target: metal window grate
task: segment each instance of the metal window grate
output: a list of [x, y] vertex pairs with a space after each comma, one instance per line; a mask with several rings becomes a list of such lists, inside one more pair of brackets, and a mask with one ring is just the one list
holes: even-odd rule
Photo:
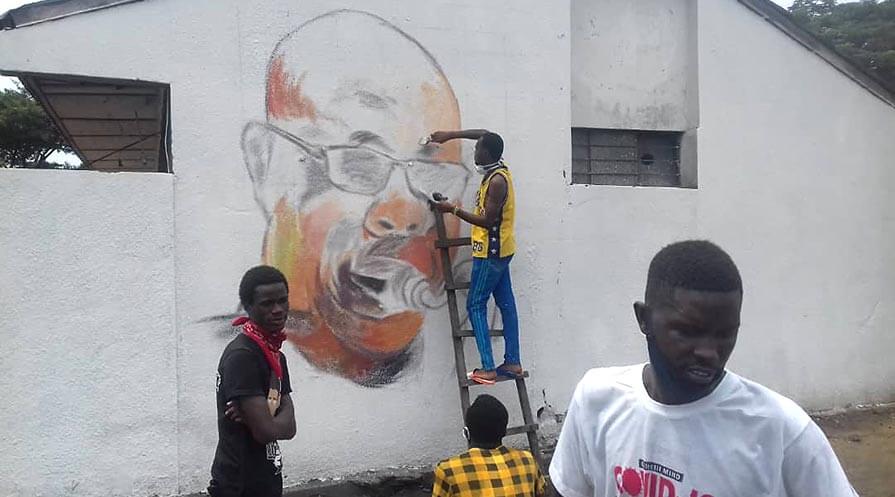
[[680, 175], [680, 147], [682, 132], [666, 132], [572, 128], [572, 184], [583, 184], [633, 186], [681, 186]]

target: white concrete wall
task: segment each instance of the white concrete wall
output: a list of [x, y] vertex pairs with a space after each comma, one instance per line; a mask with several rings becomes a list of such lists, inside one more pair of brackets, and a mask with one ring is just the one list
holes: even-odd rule
[[699, 142], [700, 184], [698, 212], [699, 235], [708, 236], [731, 249], [743, 272], [747, 291], [744, 325], [733, 362], [736, 369], [815, 408], [895, 398], [895, 363], [888, 357], [895, 348], [895, 284], [893, 258], [895, 238], [892, 209], [895, 111], [736, 2], [701, 2], [700, 7], [700, 73], [701, 121]]
[[[177, 388], [166, 393], [177, 402], [177, 423], [167, 434], [177, 438], [176, 455], [164, 454], [177, 469], [177, 475], [165, 474], [163, 494], [198, 492], [207, 484], [216, 436], [213, 394], [214, 371], [227, 338], [220, 336], [221, 321], [207, 318], [236, 312], [238, 279], [246, 268], [261, 261], [266, 218], [256, 199], [241, 148], [242, 133], [249, 122], [265, 122], [265, 83], [270, 58], [281, 38], [308, 20], [337, 8], [358, 8], [377, 15], [410, 35], [437, 60], [458, 101], [458, 125], [483, 126], [499, 130], [507, 137], [508, 157], [523, 171], [533, 168], [540, 171], [519, 184], [520, 193], [537, 189], [538, 175], [562, 191], [565, 180], [558, 157], [568, 149], [568, 12], [537, 2], [452, 2], [450, 8], [437, 9], [415, 2], [304, 2], [300, 4], [195, 2], [153, 0], [9, 32], [0, 35], [0, 65], [3, 69], [142, 79], [171, 83], [172, 105], [177, 301]], [[333, 476], [388, 465], [430, 463], [464, 446], [445, 308], [429, 311], [412, 347], [413, 358], [395, 383], [376, 388], [362, 387], [334, 372], [309, 364], [294, 345], [287, 346], [300, 430], [295, 440], [283, 444], [286, 485], [314, 477]], [[349, 44], [356, 35], [383, 49], [379, 62], [356, 60], [374, 82], [381, 76], [386, 91], [404, 88], [403, 72], [388, 67], [390, 49], [405, 50], [408, 45], [392, 46], [391, 37], [350, 31], [340, 33]], [[524, 313], [530, 313], [537, 293], [519, 269], [519, 300]], [[29, 42], [62, 36], [71, 31], [89, 31], [94, 35], [70, 39], [65, 49]], [[21, 480], [23, 491], [54, 493], [50, 481]], [[532, 331], [523, 339], [533, 369], [538, 362], [537, 336]], [[276, 168], [275, 186], [301, 187], [301, 181]], [[415, 129], [400, 138], [414, 141], [437, 124]], [[123, 463], [114, 469], [140, 475], [144, 468]], [[532, 393], [546, 386], [548, 375], [532, 382]], [[471, 165], [471, 145], [462, 150], [462, 161]], [[432, 77], [412, 72], [432, 68], [408, 68], [409, 78]], [[524, 138], [538, 133], [551, 147]], [[107, 495], [116, 489], [90, 491], [90, 495]], [[154, 491], [146, 486], [133, 490], [137, 494]], [[278, 142], [275, 154], [281, 159], [283, 143]], [[152, 18], [165, 19], [161, 24], [145, 23]], [[328, 39], [311, 40], [324, 48]], [[146, 475], [160, 473], [147, 467]], [[326, 74], [339, 74], [338, 66]]]
[[[335, 242], [330, 217], [351, 228], [378, 201], [334, 191], [310, 173], [313, 161], [272, 126], [314, 143], [341, 139], [339, 132], [370, 128], [384, 135], [402, 157], [424, 128], [457, 120], [459, 125], [491, 128], [504, 134], [519, 198], [518, 245], [513, 274], [533, 404], [546, 400], [562, 411], [579, 376], [591, 366], [625, 364], [646, 357], [629, 305], [642, 294], [648, 260], [664, 243], [693, 236], [712, 238], [730, 251], [742, 270], [747, 290], [741, 338], [731, 366], [813, 408], [894, 398], [895, 370], [886, 356], [895, 343], [884, 331], [892, 326], [894, 229], [887, 205], [895, 112], [733, 0], [699, 2], [697, 54], [675, 47], [672, 58], [689, 62], [653, 92], [673, 108], [667, 123], [638, 112], [612, 122], [612, 112], [580, 125], [685, 128], [699, 122], [699, 190], [570, 186], [570, 123], [576, 125], [569, 53], [599, 38], [580, 39], [574, 15], [552, 2], [459, 0], [442, 9], [418, 2], [316, 0], [298, 3], [152, 0], [0, 34], [0, 69], [143, 79], [171, 83], [174, 176], [5, 171], [0, 204], [6, 212], [33, 209], [34, 215], [0, 231], [2, 245], [30, 250], [29, 266], [7, 261], [2, 276], [30, 292], [50, 292], [66, 303], [72, 288], [86, 289], [88, 307], [120, 310], [65, 314], [60, 335], [76, 325], [124, 323], [113, 331], [132, 371], [113, 392], [106, 381], [123, 367], [114, 359], [85, 360], [106, 343], [91, 334], [54, 345], [54, 367], [69, 374], [77, 401], [53, 403], [51, 423], [38, 423], [31, 389], [52, 398], [61, 383], [31, 381], [32, 372], [3, 356], [4, 386], [22, 395], [16, 406], [30, 415], [2, 417], [18, 444], [0, 454], [0, 467], [17, 468], [0, 492], [24, 495], [168, 495], [198, 491], [206, 484], [215, 443], [214, 372], [226, 340], [223, 316], [236, 312], [236, 287], [244, 269], [265, 260], [281, 265], [290, 277], [294, 307], [322, 324], [333, 321], [319, 306], [315, 244]], [[370, 354], [371, 335], [391, 344], [411, 332], [410, 360], [393, 383], [374, 388], [357, 385], [346, 369], [319, 362], [320, 348], [306, 340], [320, 329], [295, 329], [285, 351], [290, 364], [299, 429], [296, 439], [283, 444], [286, 483], [392, 465], [432, 462], [462, 447], [460, 418], [445, 310], [426, 311], [418, 330], [388, 317], [379, 331], [363, 326], [330, 326], [327, 336]], [[624, 3], [592, 2], [605, 28], [616, 15], [680, 40], [683, 25], [648, 10], [662, 2], [642, 2], [642, 25]], [[3, 351], [50, 344], [24, 340], [37, 303], [5, 290], [2, 303], [14, 312], [13, 333], [3, 334]], [[85, 212], [133, 218], [137, 203], [158, 207], [131, 232], [93, 216], [47, 219], [42, 208], [72, 205], [75, 199]], [[285, 105], [271, 115], [266, 89], [274, 53], [283, 55]], [[83, 280], [87, 267], [112, 264], [115, 292], [126, 306]], [[596, 89], [590, 98], [638, 104], [634, 96], [651, 88]], [[323, 24], [302, 24], [336, 8], [357, 8], [376, 15], [334, 14]], [[93, 252], [92, 232], [120, 241], [116, 251]], [[443, 158], [471, 163], [470, 146], [442, 149]], [[628, 46], [630, 53], [656, 58], [657, 38], [645, 37], [646, 47]], [[688, 2], [671, 2], [676, 19], [697, 19]], [[395, 104], [394, 117], [385, 121], [369, 110], [383, 101]], [[60, 458], [77, 450], [93, 451], [92, 465]], [[345, 113], [344, 96], [365, 98], [367, 108]], [[700, 102], [681, 105], [676, 98], [697, 85]], [[61, 263], [71, 243], [81, 255], [74, 269]], [[82, 200], [75, 192], [83, 188], [111, 197]], [[154, 252], [127, 252], [133, 238]], [[65, 403], [85, 414], [65, 421]], [[397, 175], [385, 190], [406, 193]], [[52, 267], [53, 287], [37, 278]], [[511, 406], [511, 389], [493, 388]], [[100, 398], [132, 408], [107, 409]], [[695, 59], [699, 61], [699, 84], [692, 83]], [[793, 73], [813, 84], [797, 85]]]
[[[648, 262], [653, 253], [670, 240], [690, 237], [711, 238], [729, 251], [740, 266], [746, 287], [741, 333], [731, 367], [790, 396], [809, 409], [893, 399], [895, 368], [887, 353], [895, 348], [895, 337], [888, 333], [893, 317], [892, 245], [895, 240], [890, 203], [894, 143], [889, 138], [895, 128], [895, 110], [734, 0], [698, 3], [699, 137], [697, 154], [699, 190], [572, 186], [569, 191], [561, 226], [570, 234], [562, 236], [561, 307], [566, 333], [559, 342], [577, 341], [582, 356], [597, 357], [592, 362], [617, 365], [641, 357], [641, 340], [634, 328], [629, 302], [641, 296]], [[595, 244], [602, 248], [597, 261], [586, 261], [581, 248]], [[597, 50], [597, 37], [572, 42], [573, 49]], [[606, 91], [591, 98], [611, 100], [615, 93]], [[636, 130], [649, 122], [649, 118], [629, 125]], [[609, 38], [621, 36], [610, 29]], [[645, 20], [660, 15], [654, 10]]]
[[4, 310], [4, 329], [0, 336], [0, 388], [5, 394], [4, 408], [0, 412], [2, 436], [0, 496], [133, 495], [170, 494], [177, 469], [176, 337], [174, 333], [174, 283], [173, 182], [170, 175], [0, 169], [0, 253], [4, 254], [0, 263], [0, 305]]
[[634, 2], [623, 0], [571, 0], [571, 118], [573, 127], [610, 128], [673, 131], [684, 131], [698, 126], [698, 85], [696, 79], [696, 0], [641, 0]]

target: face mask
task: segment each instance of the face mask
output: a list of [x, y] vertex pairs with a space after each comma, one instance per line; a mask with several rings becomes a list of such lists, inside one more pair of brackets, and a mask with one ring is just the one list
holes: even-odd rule
[[497, 167], [501, 164], [500, 160], [493, 163], [485, 165], [481, 165], [475, 164], [475, 169], [479, 174], [484, 175], [490, 171]]

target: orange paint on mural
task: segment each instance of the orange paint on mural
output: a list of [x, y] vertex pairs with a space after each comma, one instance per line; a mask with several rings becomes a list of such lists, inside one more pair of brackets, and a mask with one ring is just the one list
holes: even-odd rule
[[331, 225], [341, 218], [343, 212], [333, 203], [324, 204], [310, 213], [299, 214], [286, 202], [285, 198], [281, 198], [276, 204], [270, 226], [265, 237], [263, 249], [263, 263], [276, 267], [284, 273], [290, 286], [290, 309], [304, 311], [311, 310], [313, 300], [319, 292], [319, 266], [326, 235]]
[[[368, 220], [387, 220], [391, 225], [390, 230], [410, 232], [415, 232], [427, 221], [428, 209], [416, 199], [401, 194], [393, 193], [386, 200], [376, 203], [366, 216]], [[366, 228], [371, 232], [366, 238], [370, 238], [371, 234], [378, 233], [381, 227], [367, 224]]]
[[285, 274], [290, 285], [290, 308], [299, 310], [308, 308], [309, 296], [309, 290], [295, 273], [300, 267], [300, 249], [303, 244], [302, 232], [299, 220], [298, 214], [282, 197], [276, 204], [270, 226], [266, 234], [263, 245], [263, 262], [277, 268]]
[[315, 104], [302, 94], [302, 83], [307, 73], [302, 74], [296, 81], [285, 71], [282, 57], [276, 57], [272, 62], [269, 70], [267, 92], [268, 116], [275, 118], [306, 118], [312, 121], [316, 121], [318, 114]]
[[404, 350], [418, 334], [423, 322], [423, 316], [420, 312], [406, 311], [389, 317], [377, 322], [364, 323], [362, 327], [363, 336], [359, 337], [359, 341], [363, 348], [372, 352], [386, 354], [393, 354]]
[[350, 351], [342, 344], [338, 340], [328, 326], [321, 323], [316, 323], [312, 332], [291, 333], [287, 330], [288, 340], [294, 344], [312, 364], [324, 370], [337, 371], [344, 376], [354, 380], [364, 380], [367, 372], [374, 367], [374, 363], [371, 359], [363, 357]]
[[424, 236], [415, 237], [406, 243], [401, 249], [397, 255], [399, 259], [406, 261], [428, 278], [432, 278], [440, 275], [440, 273], [436, 274], [437, 267], [435, 253], [433, 249], [437, 236], [434, 231], [431, 231]]
[[297, 345], [313, 364], [320, 366], [324, 366], [340, 364], [345, 356], [345, 348], [337, 339], [327, 325], [315, 318], [316, 323], [314, 324], [313, 331], [293, 334], [290, 334], [288, 338]]
[[[446, 81], [442, 80], [437, 86], [424, 81], [420, 86], [423, 103], [423, 112], [426, 128], [432, 131], [459, 128], [460, 121], [458, 104]], [[436, 160], [451, 162], [460, 162], [460, 140], [453, 140], [440, 145], [435, 157]]]

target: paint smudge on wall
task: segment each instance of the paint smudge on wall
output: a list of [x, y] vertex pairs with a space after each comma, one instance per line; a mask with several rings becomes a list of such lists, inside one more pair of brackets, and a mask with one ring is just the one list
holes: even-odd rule
[[[413, 358], [427, 311], [444, 305], [442, 271], [433, 248], [434, 217], [426, 203], [433, 190], [461, 199], [469, 178], [468, 169], [461, 164], [459, 144], [420, 145], [419, 138], [437, 129], [460, 128], [459, 106], [452, 89], [436, 60], [417, 41], [382, 18], [366, 12], [339, 9], [310, 20], [279, 40], [267, 67], [266, 122], [249, 122], [244, 129], [242, 147], [257, 202], [268, 218], [262, 260], [284, 272], [289, 280], [291, 316], [286, 327], [289, 339], [313, 366], [370, 387], [394, 381]], [[456, 219], [448, 218], [448, 231], [455, 237], [460, 227]]]
[[316, 122], [317, 112], [314, 104], [303, 97], [301, 91], [304, 75], [300, 75], [297, 80], [293, 81], [290, 75], [286, 74], [283, 68], [283, 61], [281, 57], [276, 57], [271, 62], [268, 76], [267, 93], [268, 111], [270, 116], [278, 119], [289, 118], [305, 118]]

